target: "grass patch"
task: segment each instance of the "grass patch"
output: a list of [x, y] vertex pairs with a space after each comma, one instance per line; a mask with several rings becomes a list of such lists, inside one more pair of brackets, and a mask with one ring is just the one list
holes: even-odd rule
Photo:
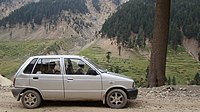
[[[149, 62], [148, 60], [144, 58], [136, 52], [133, 52], [133, 57], [129, 59], [127, 59], [112, 57], [112, 53], [111, 56], [111, 61], [109, 62], [110, 63], [106, 62], [106, 51], [105, 51], [99, 47], [95, 47], [98, 45], [93, 44], [93, 45], [86, 49], [80, 52], [79, 55], [83, 55], [90, 58], [99, 65], [109, 71], [118, 72], [132, 78], [138, 82], [140, 82], [143, 78], [143, 82], [146, 76], [146, 69], [149, 64]], [[181, 85], [188, 84], [189, 80], [193, 79], [195, 74], [197, 73], [200, 68], [199, 65], [199, 63], [194, 60], [185, 50], [183, 47], [179, 47], [177, 51], [176, 52], [169, 48], [167, 57], [166, 72], [166, 78], [171, 77], [171, 80], [174, 75], [176, 78], [176, 83]]]
[[17, 70], [26, 59], [31, 56], [38, 55], [43, 55], [47, 54], [51, 52], [58, 53], [59, 50], [63, 50], [67, 52], [69, 50], [73, 47], [73, 42], [72, 44], [71, 39], [63, 39], [59, 40], [38, 40], [20, 41], [0, 41], [0, 73], [8, 78], [10, 78], [14, 75]]
[[176, 78], [177, 85], [178, 84], [188, 84], [189, 81], [194, 78], [195, 75], [198, 71], [199, 73], [199, 63], [195, 60], [187, 53], [183, 47], [179, 47], [177, 51], [176, 52], [172, 50], [169, 48], [167, 57], [167, 61], [166, 70], [167, 78], [170, 77], [171, 77], [171, 80], [174, 75]]
[[[0, 41], [0, 73], [8, 78], [11, 78], [23, 62], [30, 56], [36, 55], [45, 54], [49, 52], [58, 52], [59, 54], [66, 54], [74, 47], [73, 40], [71, 39], [63, 39], [59, 40], [44, 40], [16, 41]], [[133, 52], [132, 53], [132, 57], [128, 59], [113, 57], [111, 52], [111, 58], [110, 62], [107, 62], [106, 55], [107, 55], [106, 51], [99, 47], [95, 44], [93, 44], [88, 48], [80, 52], [78, 55], [82, 55], [90, 58], [99, 65], [109, 71], [117, 72], [125, 75], [130, 77], [138, 82], [142, 79], [144, 80], [146, 76], [146, 69], [149, 64], [149, 61], [141, 56], [137, 51]], [[200, 68], [199, 63], [194, 60], [185, 50], [183, 47], [179, 47], [177, 52], [176, 50], [176, 52], [169, 48], [168, 50], [166, 70], [166, 78], [170, 77], [172, 79], [173, 76], [177, 77], [176, 78], [176, 83], [179, 84], [187, 84], [189, 80], [192, 80], [197, 72], [198, 72]], [[61, 53], [59, 52], [59, 50], [66, 51]]]
[[108, 70], [109, 71], [117, 72], [121, 74], [123, 74], [132, 78], [136, 80], [136, 81], [140, 81], [142, 79], [140, 78], [145, 79], [146, 75], [146, 69], [148, 65], [149, 62], [144, 58], [142, 58], [142, 56], [133, 53], [133, 57], [129, 59], [118, 58], [116, 57], [112, 57], [112, 52], [111, 54], [111, 58], [110, 62], [107, 62], [106, 55], [107, 55], [106, 51], [99, 47], [95, 47], [97, 46], [94, 44], [93, 45], [86, 49], [80, 52], [79, 55], [82, 55], [87, 57], [91, 59], [96, 63], [102, 67]]

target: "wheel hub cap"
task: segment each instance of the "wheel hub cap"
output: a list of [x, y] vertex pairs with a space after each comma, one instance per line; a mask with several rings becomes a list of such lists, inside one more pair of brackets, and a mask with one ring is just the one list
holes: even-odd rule
[[27, 105], [31, 105], [30, 106], [35, 104], [37, 100], [36, 101], [36, 96], [34, 94], [28, 93], [30, 94], [25, 95], [25, 99], [24, 100]]
[[111, 104], [115, 105], [119, 105], [123, 103], [123, 95], [119, 93], [115, 92], [116, 93], [111, 94], [110, 99]]

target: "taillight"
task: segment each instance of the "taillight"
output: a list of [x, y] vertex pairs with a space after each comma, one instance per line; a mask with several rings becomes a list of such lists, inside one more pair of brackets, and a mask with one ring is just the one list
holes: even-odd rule
[[16, 76], [15, 78], [14, 76], [13, 83], [14, 88], [15, 86]]

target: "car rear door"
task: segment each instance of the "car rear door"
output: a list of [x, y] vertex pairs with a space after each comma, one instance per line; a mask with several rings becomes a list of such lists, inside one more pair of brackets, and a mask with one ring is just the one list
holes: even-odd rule
[[32, 74], [30, 74], [30, 86], [35, 88], [39, 90], [41, 92], [43, 99], [48, 100], [63, 100], [64, 98], [64, 94], [63, 89], [64, 91], [63, 80], [63, 75], [61, 64], [61, 59], [59, 58], [39, 58], [32, 72]]

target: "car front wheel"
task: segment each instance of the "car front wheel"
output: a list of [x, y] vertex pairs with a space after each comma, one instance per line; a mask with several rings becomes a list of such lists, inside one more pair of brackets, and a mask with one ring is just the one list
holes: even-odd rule
[[108, 93], [106, 97], [106, 101], [108, 106], [112, 108], [116, 108], [115, 109], [126, 107], [125, 106], [127, 103], [127, 96], [125, 92], [123, 90], [119, 89], [114, 89], [109, 92]]
[[28, 90], [25, 92], [24, 93], [22, 96], [22, 99], [21, 100], [24, 107], [30, 109], [38, 107], [41, 103], [41, 98], [38, 92], [37, 92], [33, 90]]

